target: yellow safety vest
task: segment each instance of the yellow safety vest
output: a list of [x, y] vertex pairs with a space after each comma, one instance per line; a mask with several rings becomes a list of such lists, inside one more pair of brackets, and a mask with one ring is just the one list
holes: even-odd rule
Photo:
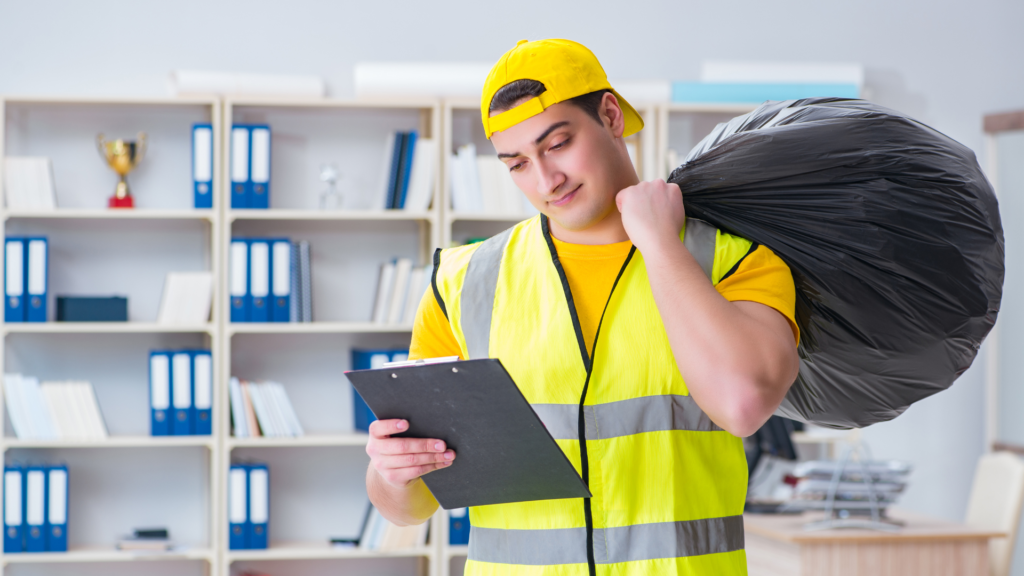
[[[691, 398], [676, 363], [650, 287], [642, 254], [631, 249], [613, 286], [591, 350], [587, 351], [571, 293], [550, 235], [546, 217], [538, 215], [482, 243], [439, 251], [434, 255], [434, 295], [448, 319], [465, 358], [499, 358], [593, 494], [593, 498], [552, 500], [471, 507], [471, 532], [466, 575], [625, 576], [644, 574], [746, 575], [742, 515], [748, 472], [741, 440], [715, 425]], [[730, 273], [757, 244], [721, 232], [706, 223], [689, 218], [682, 239], [715, 285]]]

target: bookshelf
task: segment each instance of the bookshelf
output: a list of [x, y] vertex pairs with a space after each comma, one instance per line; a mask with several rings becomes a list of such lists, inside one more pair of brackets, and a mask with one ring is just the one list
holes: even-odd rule
[[[17, 440], [3, 410], [0, 446], [6, 463], [65, 464], [69, 467], [68, 553], [0, 554], [0, 570], [16, 574], [137, 574], [136, 562], [147, 562], [147, 574], [210, 574], [217, 556], [213, 519], [217, 440], [215, 436], [149, 437], [148, 351], [159, 348], [219, 348], [220, 328], [216, 321], [194, 326], [166, 326], [155, 323], [165, 276], [170, 271], [218, 270], [219, 203], [212, 209], [194, 210], [191, 175], [191, 125], [200, 121], [220, 125], [220, 102], [214, 99], [134, 99], [7, 97], [0, 100], [0, 156], [46, 156], [52, 160], [58, 208], [50, 212], [0, 208], [0, 224], [5, 235], [45, 235], [49, 240], [48, 323], [3, 323], [0, 333], [4, 347], [0, 362], [4, 372], [18, 372], [49, 380], [85, 379], [92, 383], [110, 436], [96, 440]], [[134, 138], [139, 131], [147, 132], [147, 155], [128, 178], [138, 208], [116, 211], [105, 208], [117, 178], [96, 151], [95, 136], [102, 132], [109, 138]], [[55, 323], [56, 295], [127, 295], [130, 321], [123, 323]], [[115, 550], [114, 543], [135, 527], [166, 525], [181, 549], [159, 555]], [[220, 132], [214, 129], [214, 152], [219, 155]]]
[[[357, 536], [365, 509], [366, 435], [352, 432], [351, 388], [344, 377], [352, 348], [396, 348], [408, 346], [412, 325], [370, 322], [379, 264], [394, 257], [409, 257], [418, 265], [428, 264], [434, 248], [498, 233], [524, 217], [495, 214], [459, 214], [451, 210], [450, 155], [460, 145], [473, 141], [481, 155], [494, 152], [479, 125], [478, 101], [429, 99], [353, 101], [256, 99], [66, 99], [18, 97], [0, 100], [0, 155], [46, 155], [53, 160], [59, 208], [49, 212], [0, 208], [0, 225], [6, 235], [45, 235], [50, 239], [49, 323], [2, 323], [2, 370], [36, 375], [42, 380], [81, 379], [92, 381], [111, 436], [100, 441], [19, 440], [0, 409], [0, 448], [6, 461], [64, 463], [70, 468], [69, 553], [0, 554], [0, 572], [20, 574], [193, 574], [231, 576], [248, 570], [279, 574], [461, 574], [468, 546], [448, 546], [448, 515], [441, 510], [432, 520], [429, 545], [390, 553], [330, 547], [327, 538]], [[231, 237], [281, 237], [311, 241], [313, 266], [313, 323], [230, 323], [227, 307], [227, 254]], [[148, 350], [210, 348], [215, 366], [212, 437], [149, 437]], [[426, 212], [368, 209], [365, 201], [378, 184], [386, 134], [394, 130], [414, 130], [440, 142], [433, 203]], [[684, 153], [718, 123], [751, 110], [752, 106], [662, 104], [637, 106], [647, 128], [630, 139], [641, 179], [666, 177], [669, 148]], [[232, 377], [283, 382], [307, 433], [301, 438], [232, 438], [227, 383]], [[271, 473], [270, 547], [265, 550], [227, 550], [227, 470], [233, 461], [267, 462]], [[232, 122], [267, 123], [272, 128], [271, 205], [267, 210], [229, 209], [228, 151], [222, 144]], [[167, 326], [154, 322], [167, 271], [209, 270], [215, 273], [212, 320], [201, 325]], [[117, 178], [95, 151], [95, 134], [129, 138], [142, 129], [149, 137], [149, 154], [129, 177], [138, 207], [132, 211], [104, 208]], [[129, 323], [55, 323], [56, 294], [123, 294], [129, 297]], [[200, 120], [214, 124], [214, 209], [192, 209], [190, 125]], [[114, 542], [135, 527], [167, 525], [182, 549], [160, 554], [117, 551]], [[338, 185], [347, 203], [342, 210], [318, 210], [319, 168], [333, 163], [342, 175]]]

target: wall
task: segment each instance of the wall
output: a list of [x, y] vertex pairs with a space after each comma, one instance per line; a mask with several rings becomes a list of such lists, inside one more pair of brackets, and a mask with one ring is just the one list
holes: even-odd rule
[[[1024, 3], [1014, 0], [979, 0], [975, 2], [866, 0], [855, 4], [787, 0], [775, 3], [660, 1], [559, 3], [539, 1], [481, 3], [462, 0], [443, 2], [317, 2], [312, 0], [227, 2], [180, 0], [159, 3], [17, 1], [0, 0], [0, 93], [56, 95], [167, 95], [167, 73], [174, 68], [320, 75], [327, 79], [332, 97], [352, 97], [352, 64], [361, 61], [493, 61], [521, 38], [568, 37], [585, 43], [596, 53], [613, 79], [694, 79], [702, 59], [758, 59], [861, 62], [867, 68], [866, 81], [872, 100], [911, 114], [980, 152], [983, 144], [980, 119], [984, 113], [1024, 107], [1024, 79], [1018, 59], [1024, 50], [1019, 24], [1024, 18]], [[908, 507], [955, 519], [962, 517], [975, 462], [983, 448], [983, 363], [981, 359], [951, 390], [916, 405], [895, 421], [868, 429], [865, 434], [878, 456], [908, 459], [916, 464], [915, 480], [904, 502]]]

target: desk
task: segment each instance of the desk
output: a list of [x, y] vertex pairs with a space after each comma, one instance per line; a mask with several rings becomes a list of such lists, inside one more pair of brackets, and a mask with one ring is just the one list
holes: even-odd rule
[[975, 528], [890, 508], [888, 517], [904, 521], [905, 525], [898, 533], [856, 529], [842, 529], [806, 531], [802, 528], [805, 523], [823, 518], [823, 513], [806, 513], [798, 515], [745, 514], [744, 519], [749, 576], [986, 576], [989, 572], [989, 538], [1007, 537], [1005, 533]]

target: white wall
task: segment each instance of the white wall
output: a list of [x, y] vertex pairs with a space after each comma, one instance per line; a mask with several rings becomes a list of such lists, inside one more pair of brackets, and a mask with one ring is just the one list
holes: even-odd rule
[[[1019, 56], [1024, 53], [1024, 4], [1018, 0], [916, 0], [865, 0], [854, 4], [789, 0], [781, 2], [650, 1], [573, 3], [527, 0], [486, 3], [467, 1], [318, 2], [313, 0], [224, 2], [185, 0], [146, 3], [0, 0], [0, 93], [62, 95], [167, 95], [167, 72], [178, 68], [323, 75], [334, 97], [353, 96], [352, 66], [359, 61], [492, 61], [522, 38], [565, 37], [580, 41], [596, 52], [612, 79], [695, 79], [703, 59], [758, 59], [862, 62], [872, 99], [917, 117], [980, 152], [983, 140], [981, 118], [984, 113], [1024, 107], [1024, 77]], [[914, 461], [918, 471], [904, 502], [908, 507], [955, 519], [962, 517], [975, 461], [983, 449], [983, 369], [980, 361], [949, 391], [917, 404], [896, 421], [871, 428], [865, 433], [878, 455]]]

